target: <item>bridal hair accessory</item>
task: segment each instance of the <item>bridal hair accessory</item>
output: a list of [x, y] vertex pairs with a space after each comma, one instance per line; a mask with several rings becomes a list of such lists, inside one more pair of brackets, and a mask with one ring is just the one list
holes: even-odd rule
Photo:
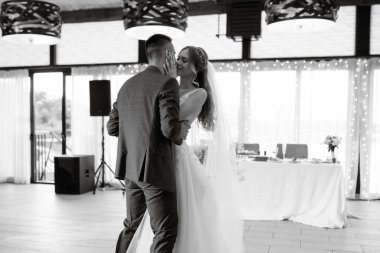
[[199, 47], [193, 47], [193, 48], [197, 55], [200, 59], [202, 64], [205, 66], [206, 66], [208, 61], [208, 57], [207, 54], [203, 48]]

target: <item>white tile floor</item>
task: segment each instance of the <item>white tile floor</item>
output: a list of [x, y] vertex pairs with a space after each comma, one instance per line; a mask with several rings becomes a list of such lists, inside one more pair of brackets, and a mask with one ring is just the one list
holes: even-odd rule
[[[117, 236], [122, 227], [125, 207], [124, 200], [120, 191], [111, 190], [107, 191], [97, 191], [96, 195], [89, 193], [78, 195], [55, 195], [53, 185], [26, 185], [0, 184], [0, 253], [62, 253], [113, 253]], [[372, 253], [380, 253], [380, 201], [348, 201], [348, 208], [350, 212], [363, 218], [361, 219], [350, 219], [346, 228], [342, 229], [323, 229], [286, 221], [246, 221], [244, 235], [247, 253], [347, 253], [351, 252]]]

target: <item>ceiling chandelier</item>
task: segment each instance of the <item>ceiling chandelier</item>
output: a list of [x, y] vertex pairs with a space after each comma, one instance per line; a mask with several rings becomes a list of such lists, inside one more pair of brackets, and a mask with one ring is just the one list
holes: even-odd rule
[[337, 19], [337, 14], [339, 7], [335, 0], [266, 0], [264, 7], [266, 15], [267, 28], [271, 30], [287, 32], [289, 31], [298, 32], [318, 31], [330, 28], [334, 26]]
[[3, 39], [17, 43], [38, 44], [47, 44], [52, 45], [58, 43], [60, 39], [62, 20], [60, 13], [60, 9], [57, 5], [41, 1], [6, 1], [1, 4], [0, 21]]
[[145, 40], [154, 34], [164, 34], [172, 38], [177, 38], [184, 37], [187, 26], [188, 8], [186, 0], [124, 0], [124, 6], [123, 13], [125, 33], [129, 36], [141, 40]]

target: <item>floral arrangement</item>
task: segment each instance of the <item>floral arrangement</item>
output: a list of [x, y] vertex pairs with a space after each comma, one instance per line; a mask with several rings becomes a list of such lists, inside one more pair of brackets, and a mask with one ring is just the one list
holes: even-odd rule
[[323, 143], [328, 145], [328, 151], [330, 151], [334, 152], [334, 149], [338, 147], [338, 146], [341, 142], [342, 138], [339, 137], [334, 135], [330, 135], [326, 136], [326, 137], [324, 141], [325, 142]]

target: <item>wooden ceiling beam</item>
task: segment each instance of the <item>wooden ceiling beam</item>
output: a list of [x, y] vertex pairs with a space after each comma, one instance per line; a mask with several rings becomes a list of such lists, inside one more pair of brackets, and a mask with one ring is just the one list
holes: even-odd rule
[[[380, 4], [380, 0], [336, 0], [340, 5], [341, 6], [365, 6], [377, 4]], [[249, 0], [217, 0], [218, 4], [222, 5], [226, 5], [228, 3], [234, 2], [251, 1]], [[262, 4], [263, 7], [266, 0], [261, 0]]]
[[120, 8], [110, 8], [108, 9], [93, 9], [83, 10], [69, 11], [65, 11], [61, 12], [62, 19], [64, 24], [71, 23], [95, 22], [104, 21], [111, 21], [122, 20], [122, 9]]
[[380, 4], [380, 0], [341, 0], [339, 1], [341, 6], [367, 6], [371, 5]]
[[[79, 23], [88, 22], [111, 21], [122, 20], [122, 8], [108, 8], [106, 9], [92, 9], [71, 11], [67, 11], [61, 12], [62, 18], [64, 23]], [[245, 1], [243, 0], [219, 0], [217, 1], [210, 0], [206, 1], [194, 2], [189, 3], [189, 16], [206, 15], [224, 13], [226, 12], [226, 4], [230, 1]], [[380, 0], [340, 0], [340, 6], [365, 6], [377, 4], [380, 4]]]
[[[70, 11], [66, 11], [60, 12], [64, 23], [79, 23], [88, 22], [111, 21], [122, 20], [122, 8], [108, 8], [106, 9], [93, 9]], [[199, 2], [189, 3], [189, 16], [204, 15], [208, 15], [212, 14], [225, 13], [225, 5], [218, 5], [215, 1], [203, 1]]]

